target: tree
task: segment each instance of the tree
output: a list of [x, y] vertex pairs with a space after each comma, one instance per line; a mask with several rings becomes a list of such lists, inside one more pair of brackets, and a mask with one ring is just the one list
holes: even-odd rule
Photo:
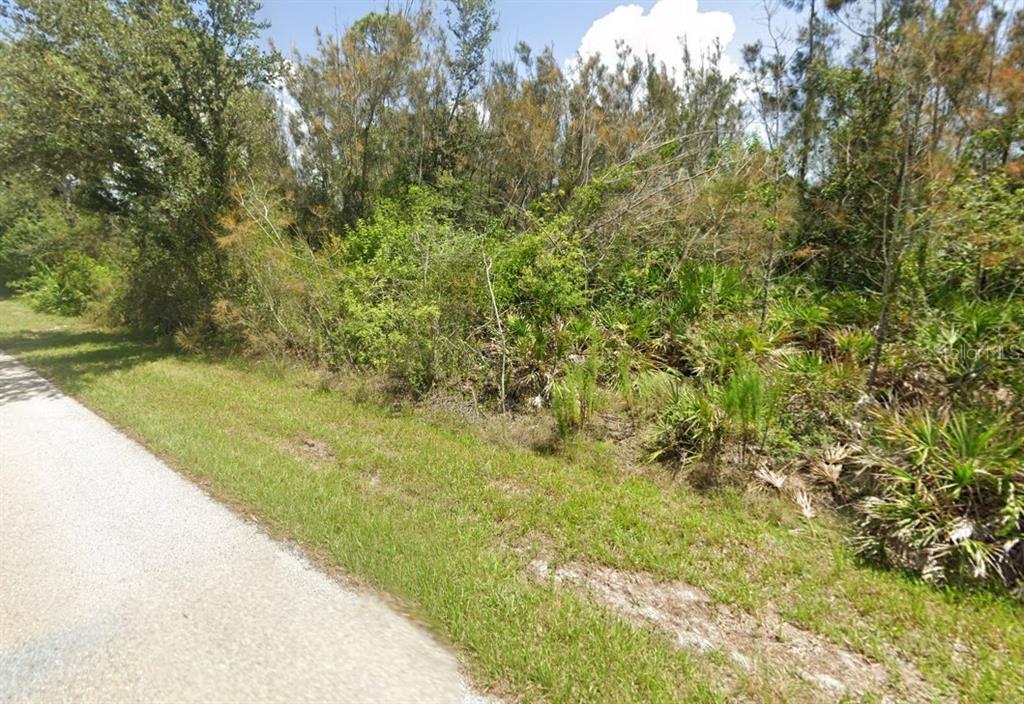
[[227, 204], [233, 173], [253, 167], [252, 157], [260, 152], [238, 118], [243, 111], [270, 108], [257, 97], [277, 74], [279, 58], [258, 48], [260, 25], [254, 18], [258, 5], [254, 0], [211, 0], [207, 2], [147, 1], [65, 3], [53, 0], [19, 0], [5, 4], [7, 61], [0, 72], [3, 117], [0, 129], [0, 167], [4, 172], [41, 178], [80, 207], [124, 218], [135, 236], [138, 259], [132, 269], [129, 314], [165, 330], [192, 322], [215, 295], [222, 278], [223, 258], [216, 248], [220, 215]]
[[439, 159], [440, 168], [465, 167], [464, 160], [479, 156], [471, 153], [471, 143], [478, 133], [479, 122], [476, 107], [481, 100], [480, 89], [485, 79], [486, 53], [497, 25], [492, 0], [450, 0], [445, 10], [448, 20], [447, 29], [454, 41], [453, 51], [445, 51], [445, 61], [449, 107], [444, 125], [442, 152]]
[[[494, 65], [492, 79], [486, 89], [484, 104], [494, 157], [487, 170], [487, 179], [500, 205], [522, 211], [537, 197], [552, 190], [556, 186], [559, 170], [560, 132], [563, 118], [565, 78], [550, 47], [534, 58], [530, 48], [521, 42], [516, 48], [517, 60]], [[520, 68], [526, 71], [524, 77], [519, 75]]]
[[424, 149], [419, 131], [409, 129], [431, 87], [422, 38], [430, 23], [430, 15], [424, 10], [414, 13], [372, 13], [355, 22], [341, 37], [319, 35], [316, 55], [306, 59], [297, 55], [287, 85], [299, 108], [291, 120], [291, 132], [297, 148], [300, 177], [309, 190], [309, 199], [305, 205], [310, 216], [323, 220], [326, 227], [335, 230], [351, 224], [369, 212], [371, 194], [391, 192], [400, 185], [418, 180], [419, 166], [430, 146]]

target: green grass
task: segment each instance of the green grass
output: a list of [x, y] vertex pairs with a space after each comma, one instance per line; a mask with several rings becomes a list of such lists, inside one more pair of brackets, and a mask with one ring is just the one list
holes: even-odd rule
[[[965, 701], [1015, 701], [1024, 691], [1024, 607], [1011, 599], [981, 592], [935, 590], [908, 577], [859, 565], [846, 546], [838, 520], [803, 521], [781, 502], [728, 492], [703, 495], [671, 482], [652, 467], [648, 474], [622, 470], [606, 447], [581, 443], [565, 455], [544, 454], [489, 440], [480, 426], [420, 410], [395, 408], [369, 400], [358, 384], [325, 392], [303, 368], [241, 359], [178, 354], [156, 343], [68, 319], [34, 313], [15, 300], [0, 301], [0, 350], [14, 355], [132, 434], [185, 473], [279, 534], [298, 541], [327, 564], [342, 569], [368, 587], [391, 595], [460, 652], [480, 685], [528, 701], [713, 701], [726, 699], [716, 675], [733, 666], [724, 658], [686, 654], [657, 632], [631, 626], [582, 596], [531, 579], [525, 565], [538, 554], [554, 560], [577, 560], [685, 580], [723, 602], [751, 612], [774, 606], [786, 619], [886, 662], [888, 647], [896, 647], [941, 692]], [[751, 699], [813, 698], [813, 692], [794, 690], [770, 673], [746, 684]], [[302, 457], [293, 447], [307, 437], [327, 444], [336, 458], [322, 461]]]

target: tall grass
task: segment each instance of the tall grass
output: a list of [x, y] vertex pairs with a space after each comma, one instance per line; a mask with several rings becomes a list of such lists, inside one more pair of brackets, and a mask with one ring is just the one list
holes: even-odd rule
[[773, 419], [777, 397], [761, 370], [751, 364], [745, 364], [730, 376], [721, 389], [719, 397], [723, 411], [731, 422], [734, 432], [739, 438], [741, 445], [741, 463], [746, 461], [748, 444], [756, 440], [759, 431], [764, 438]]
[[598, 360], [596, 355], [592, 354], [582, 362], [571, 366], [562, 380], [553, 384], [551, 394], [551, 407], [556, 419], [561, 438], [566, 438], [583, 429], [590, 420], [595, 410], [598, 368]]

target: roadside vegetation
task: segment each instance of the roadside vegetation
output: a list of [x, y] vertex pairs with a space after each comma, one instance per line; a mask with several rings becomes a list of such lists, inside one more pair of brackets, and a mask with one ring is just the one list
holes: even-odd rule
[[[881, 665], [886, 676], [864, 699], [1013, 701], [1023, 686], [1024, 624], [1019, 603], [981, 591], [933, 587], [902, 573], [871, 568], [855, 558], [847, 543], [847, 522], [827, 516], [807, 522], [778, 495], [729, 487], [699, 493], [652, 465], [625, 471], [613, 444], [579, 440], [555, 456], [522, 446], [523, 428], [498, 421], [486, 426], [437, 409], [395, 406], [386, 390], [357, 375], [327, 380], [300, 364], [178, 352], [172, 345], [30, 311], [22, 302], [0, 301], [0, 348], [34, 367], [169, 460], [174, 466], [275, 534], [295, 540], [329, 567], [336, 567], [365, 586], [390, 594], [460, 651], [479, 682], [514, 701], [586, 701], [823, 701], [836, 693], [814, 686], [790, 659], [765, 660], [753, 671], [730, 657], [727, 647], [702, 652], [680, 647], [662, 628], [635, 624], [582, 593], [536, 575], [534, 565], [601, 565], [622, 573], [699, 586], [718, 605], [756, 620], [768, 614]], [[772, 630], [771, 643], [786, 642], [792, 633]]]
[[[370, 14], [290, 60], [262, 48], [255, 0], [1, 0], [0, 51], [0, 283], [40, 314], [6, 301], [0, 348], [25, 358], [212, 487], [371, 585], [401, 596], [471, 658], [486, 681], [531, 699], [665, 699], [712, 694], [726, 680], [757, 698], [800, 687], [757, 669], [726, 677], [740, 660], [700, 656], [586, 596], [623, 585], [607, 568], [700, 587], [712, 601], [754, 616], [772, 605], [785, 620], [897, 671], [904, 657], [938, 693], [970, 700], [1011, 700], [1021, 693], [1020, 599], [1024, 577], [1024, 13], [989, 0], [787, 1], [800, 22], [786, 34], [771, 1], [765, 7], [771, 42], [746, 47], [740, 75], [723, 74], [720, 51], [686, 58], [680, 76], [625, 48], [611, 65], [582, 57], [570, 71], [551, 52], [520, 45], [509, 60], [488, 60], [497, 15], [488, 0], [453, 0]], [[51, 313], [88, 319], [55, 330]]]

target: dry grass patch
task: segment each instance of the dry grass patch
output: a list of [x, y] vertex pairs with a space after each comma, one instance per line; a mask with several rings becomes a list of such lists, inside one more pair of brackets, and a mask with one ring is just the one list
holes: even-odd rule
[[336, 461], [337, 457], [335, 453], [327, 443], [321, 440], [305, 437], [307, 438], [292, 438], [286, 444], [286, 449], [297, 458], [302, 460], [314, 462], [320, 464], [328, 463]]

